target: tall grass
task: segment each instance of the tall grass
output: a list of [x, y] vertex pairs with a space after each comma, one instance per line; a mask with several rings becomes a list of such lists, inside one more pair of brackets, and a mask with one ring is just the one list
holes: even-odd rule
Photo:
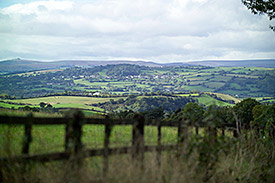
[[[164, 182], [222, 182], [273, 182], [275, 179], [275, 145], [273, 141], [269, 139], [259, 138], [252, 133], [248, 138], [244, 137], [238, 139], [227, 137], [219, 137], [216, 141], [206, 135], [195, 136], [191, 135], [181, 151], [162, 152], [161, 161], [160, 166], [156, 158], [156, 152], [149, 153], [145, 153], [143, 164], [137, 160], [133, 160], [130, 155], [116, 155], [110, 156], [109, 163], [109, 169], [106, 174], [102, 174], [102, 158], [98, 157], [84, 158], [81, 166], [74, 166], [71, 161], [67, 161], [51, 162], [43, 164], [37, 163], [31, 163], [22, 168], [22, 165], [11, 163], [7, 163], [3, 169], [3, 182], [12, 182], [16, 183], [23, 182], [59, 183], [68, 182], [78, 182], [89, 183], [98, 182], [115, 183], [119, 182], [123, 183]], [[6, 143], [5, 150], [9, 151], [9, 147], [10, 143]]]

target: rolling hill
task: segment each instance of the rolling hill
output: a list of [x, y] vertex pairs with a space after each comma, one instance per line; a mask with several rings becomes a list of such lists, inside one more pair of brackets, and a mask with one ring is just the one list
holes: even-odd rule
[[0, 73], [16, 73], [20, 72], [31, 71], [51, 69], [55, 69], [73, 67], [79, 66], [82, 67], [89, 67], [119, 64], [133, 64], [142, 66], [155, 67], [176, 66], [199, 65], [215, 67], [219, 66], [234, 67], [258, 67], [275, 68], [275, 59], [255, 60], [238, 60], [234, 61], [230, 60], [209, 60], [205, 61], [183, 62], [161, 63], [143, 61], [119, 60], [114, 60], [110, 61], [104, 60], [100, 61], [90, 60], [73, 60], [51, 61], [36, 61], [17, 58], [15, 59], [0, 61]]

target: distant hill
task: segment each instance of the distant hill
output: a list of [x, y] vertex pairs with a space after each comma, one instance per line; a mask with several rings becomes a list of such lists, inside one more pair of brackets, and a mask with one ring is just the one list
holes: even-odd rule
[[91, 67], [98, 66], [102, 65], [102, 66], [110, 64], [133, 64], [143, 66], [158, 67], [162, 66], [162, 64], [154, 63], [155, 62], [135, 61], [126, 61], [122, 60], [108, 61], [93, 61], [73, 60], [53, 61], [49, 62], [37, 61], [26, 60], [20, 59], [12, 59], [14, 60], [10, 60], [0, 61], [0, 72], [12, 72], [31, 71], [36, 70], [51, 69], [62, 68], [79, 66], [86, 67]]
[[101, 61], [79, 60], [72, 60], [52, 61], [48, 62], [42, 61], [36, 61], [20, 59], [14, 59], [10, 60], [0, 61], [0, 72], [9, 72], [7, 73], [16, 72], [33, 71], [37, 70], [54, 69], [72, 67], [78, 66], [83, 67], [93, 67], [97, 66], [102, 65], [102, 66], [110, 64], [133, 64], [143, 66], [155, 67], [176, 66], [194, 65], [213, 66], [213, 67], [220, 66], [243, 67], [266, 67], [275, 68], [275, 59], [261, 60], [249, 60], [229, 61], [231, 60], [225, 61], [218, 61], [214, 60], [189, 62], [185, 63], [181, 62], [167, 63], [159, 63], [143, 61], [118, 60], [110, 61]]
[[190, 65], [199, 65], [216, 67], [218, 66], [235, 67], [260, 67], [271, 68], [275, 68], [275, 59], [264, 59], [260, 60], [238, 60], [234, 61], [230, 60], [220, 60], [222, 61], [215, 60], [201, 61], [189, 62]]

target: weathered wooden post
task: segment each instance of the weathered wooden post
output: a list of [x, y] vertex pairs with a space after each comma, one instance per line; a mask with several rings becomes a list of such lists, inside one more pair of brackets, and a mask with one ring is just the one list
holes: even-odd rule
[[161, 123], [162, 122], [158, 121], [158, 127], [157, 125], [158, 132], [157, 147], [157, 161], [159, 168], [161, 164], [161, 150], [162, 152], [161, 145]]
[[178, 123], [178, 138], [177, 142], [178, 150], [178, 156], [183, 153], [184, 147], [184, 143], [185, 145], [188, 141], [187, 142], [188, 134], [188, 125], [187, 123], [186, 125], [184, 120], [179, 120]]
[[[111, 124], [107, 123], [105, 125], [105, 129], [104, 144], [104, 156], [103, 154], [104, 160], [103, 171], [103, 175], [106, 175], [108, 171], [109, 157], [109, 147], [111, 132], [112, 128]], [[106, 115], [106, 119], [109, 119], [108, 115], [107, 117]]]
[[217, 128], [212, 126], [209, 126], [208, 129], [208, 135], [210, 139], [211, 143], [215, 143], [217, 140]]
[[145, 120], [143, 116], [139, 114], [136, 114], [134, 117], [135, 121], [133, 125], [132, 132], [132, 148], [133, 152], [132, 153], [132, 157], [135, 159], [138, 155], [138, 160], [140, 160], [142, 164], [143, 163], [144, 155], [144, 124]]
[[195, 131], [196, 135], [199, 135], [199, 126], [198, 128], [197, 124], [195, 124], [196, 126], [195, 127]]
[[[22, 154], [24, 155], [28, 155], [30, 150], [30, 144], [32, 141], [32, 124], [33, 116], [31, 112], [27, 117], [27, 121], [24, 127], [24, 134], [23, 139]], [[24, 175], [28, 170], [28, 163], [30, 162], [26, 161], [24, 161], [20, 163], [22, 163], [22, 165], [21, 174]]]
[[83, 115], [82, 111], [77, 111], [74, 113], [73, 126], [72, 124], [73, 132], [73, 139], [74, 149], [74, 153], [77, 154], [80, 152], [81, 152], [83, 146], [82, 143], [81, 139], [82, 135], [82, 127], [84, 119], [84, 115]]
[[213, 129], [213, 133], [214, 141], [217, 141], [217, 137], [218, 133], [217, 131], [217, 127], [214, 127]]
[[81, 175], [80, 172], [83, 161], [83, 151], [82, 149], [83, 147], [81, 139], [82, 135], [82, 127], [85, 121], [84, 120], [84, 114], [79, 110], [72, 110], [66, 115], [67, 121], [68, 119], [65, 129], [65, 142], [64, 147], [65, 145], [65, 151], [70, 154], [69, 163], [69, 168], [65, 170], [67, 170], [64, 178], [65, 182], [71, 180], [75, 180], [72, 182], [74, 182], [79, 179], [80, 179]]
[[225, 137], [225, 130], [223, 126], [222, 129], [222, 137]]
[[22, 149], [22, 154], [26, 154], [25, 155], [29, 154], [30, 142], [31, 144], [32, 138], [32, 133], [31, 135], [32, 129], [32, 118], [33, 116], [31, 112], [28, 116], [28, 119], [25, 125], [24, 130], [23, 144]]
[[236, 123], [236, 126], [233, 132], [233, 137], [239, 137], [237, 138], [241, 137], [241, 124], [235, 112], [233, 110], [232, 113]]
[[183, 136], [183, 132], [182, 121], [179, 120], [178, 123], [178, 130], [177, 134], [178, 132], [177, 136], [178, 134], [177, 141], [177, 142], [178, 147], [181, 143], [182, 145], [183, 139], [184, 141]]
[[65, 145], [65, 151], [68, 152], [75, 154], [76, 154], [81, 151], [83, 146], [81, 141], [82, 133], [82, 127], [84, 120], [84, 116], [82, 112], [78, 110], [73, 110], [67, 117], [68, 121], [65, 128], [65, 142], [64, 147]]
[[182, 121], [178, 121], [178, 132], [177, 147], [177, 152], [176, 157], [179, 158], [181, 153], [182, 153], [183, 145], [184, 138], [183, 136], [183, 132]]
[[68, 115], [67, 117], [67, 121], [68, 119], [65, 129], [65, 142], [64, 144], [65, 152], [71, 152], [72, 148], [72, 131], [73, 133], [72, 124], [73, 123], [72, 119], [68, 118]]

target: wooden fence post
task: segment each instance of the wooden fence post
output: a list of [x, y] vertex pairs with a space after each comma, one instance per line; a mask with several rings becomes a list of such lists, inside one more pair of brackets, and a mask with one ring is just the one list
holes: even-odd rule
[[30, 142], [31, 144], [32, 138], [32, 133], [31, 135], [32, 129], [32, 118], [33, 116], [31, 112], [28, 116], [28, 119], [26, 124], [25, 125], [24, 130], [23, 145], [22, 150], [22, 154], [27, 154], [25, 155], [29, 154]]
[[195, 131], [196, 135], [199, 135], [199, 127], [197, 126], [195, 126]]
[[[30, 144], [32, 141], [32, 120], [33, 116], [31, 112], [27, 117], [27, 121], [24, 127], [24, 135], [23, 139], [22, 154], [27, 155], [29, 154], [30, 148]], [[22, 166], [21, 173], [22, 175], [26, 173], [28, 170], [28, 166], [27, 166], [29, 162], [28, 161], [24, 161], [23, 163], [22, 161]], [[25, 178], [22, 179], [25, 181]]]
[[158, 129], [158, 133], [157, 146], [157, 161], [159, 168], [161, 164], [161, 150], [162, 152], [161, 147], [161, 125], [159, 120], [157, 128]]
[[184, 146], [184, 144], [188, 143], [187, 142], [188, 134], [188, 128], [187, 124], [184, 124], [184, 121], [179, 121], [178, 124], [178, 139], [177, 143], [178, 149], [178, 155], [182, 154]]
[[[103, 175], [106, 175], [108, 171], [109, 157], [108, 158], [109, 154], [109, 148], [110, 138], [112, 127], [110, 124], [105, 124], [105, 129], [104, 144], [104, 156], [103, 154], [104, 160], [103, 171]], [[110, 117], [106, 116], [107, 119]]]
[[81, 140], [82, 134], [82, 128], [84, 117], [83, 113], [80, 111], [76, 110], [76, 111], [71, 112], [70, 116], [67, 116], [68, 121], [66, 125], [65, 132], [65, 142], [64, 147], [65, 145], [65, 151], [68, 152], [76, 154], [82, 150], [82, 144]]
[[72, 130], [73, 132], [72, 125], [72, 120], [68, 118], [67, 121], [68, 119], [65, 129], [65, 145], [64, 143], [65, 152], [71, 152], [72, 150]]
[[74, 153], [76, 154], [80, 152], [81, 151], [83, 146], [81, 141], [82, 133], [82, 128], [84, 115], [83, 114], [81, 111], [77, 111], [74, 113], [73, 126], [72, 124], [73, 131], [73, 135], [74, 149]]
[[241, 124], [235, 112], [233, 110], [232, 113], [236, 123], [236, 127], [233, 132], [233, 137], [241, 137]]
[[145, 120], [143, 116], [139, 114], [136, 114], [134, 117], [135, 121], [136, 120], [133, 125], [132, 134], [132, 151], [133, 149], [132, 156], [133, 158], [140, 157], [138, 158], [143, 164], [144, 154], [144, 124]]
[[182, 151], [181, 151], [183, 148], [183, 140], [184, 142], [183, 133], [182, 121], [178, 121], [178, 133], [177, 146], [177, 150], [176, 157], [179, 158]]
[[212, 143], [217, 141], [217, 128], [215, 127], [208, 127], [208, 134], [210, 138], [210, 139], [212, 142]]
[[183, 132], [182, 121], [178, 121], [178, 137], [177, 141], [178, 147], [181, 143], [182, 145], [183, 139], [184, 141], [183, 136]]

